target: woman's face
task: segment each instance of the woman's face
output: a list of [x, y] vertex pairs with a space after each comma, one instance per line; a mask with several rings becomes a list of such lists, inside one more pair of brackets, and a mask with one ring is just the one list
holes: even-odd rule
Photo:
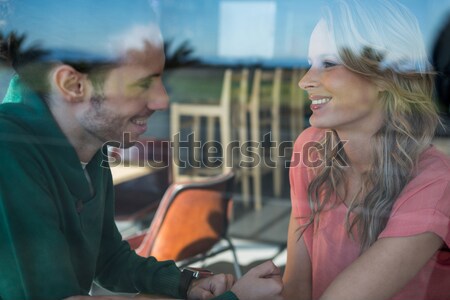
[[372, 134], [380, 128], [383, 122], [383, 114], [377, 86], [365, 78], [347, 69], [340, 61], [336, 47], [323, 19], [316, 26], [310, 38], [309, 53], [309, 61], [311, 68], [299, 82], [299, 86], [307, 91], [312, 102], [311, 107], [313, 113], [310, 119], [311, 125], [318, 128], [335, 129], [338, 133], [344, 131], [349, 132], [360, 131]]

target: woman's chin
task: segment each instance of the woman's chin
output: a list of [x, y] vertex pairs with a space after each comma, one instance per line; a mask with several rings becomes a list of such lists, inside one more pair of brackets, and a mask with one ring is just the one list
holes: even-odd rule
[[309, 122], [311, 126], [312, 127], [320, 129], [330, 129], [330, 128], [329, 124], [326, 124], [326, 122], [322, 122], [313, 117], [311, 117]]

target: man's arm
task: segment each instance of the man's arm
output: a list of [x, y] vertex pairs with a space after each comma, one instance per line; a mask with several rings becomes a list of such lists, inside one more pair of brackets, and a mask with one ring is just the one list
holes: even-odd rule
[[167, 295], [173, 297], [179, 297], [178, 288], [180, 281], [180, 271], [173, 261], [158, 261], [153, 257], [145, 258], [137, 255], [135, 251], [131, 250], [128, 243], [122, 240], [122, 236], [118, 230], [114, 220], [114, 190], [111, 175], [107, 169], [107, 196], [105, 203], [103, 229], [99, 254], [97, 262], [96, 280], [102, 287], [115, 292], [139, 292], [149, 294], [156, 294]]
[[0, 245], [0, 299], [59, 299], [75, 294], [81, 294], [85, 293], [80, 287], [71, 264], [69, 249], [61, 229], [55, 204], [44, 180], [42, 166], [31, 153], [26, 143], [6, 143], [0, 141], [0, 157], [1, 161], [0, 186], [0, 237], [2, 241]]
[[281, 294], [283, 287], [279, 268], [271, 261], [266, 262], [254, 267], [235, 283], [231, 275], [220, 274], [193, 282], [188, 292], [188, 299], [203, 299], [226, 300], [282, 300]]

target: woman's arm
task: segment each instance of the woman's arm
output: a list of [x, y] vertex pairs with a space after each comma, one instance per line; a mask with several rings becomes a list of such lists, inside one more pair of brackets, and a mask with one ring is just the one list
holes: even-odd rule
[[288, 299], [311, 300], [311, 294], [312, 285], [311, 274], [311, 262], [303, 237], [300, 237], [299, 225], [295, 217], [291, 214], [288, 232], [287, 262], [283, 278], [283, 282], [284, 286], [283, 291], [283, 295], [284, 299]]
[[320, 299], [325, 300], [330, 299], [337, 300], [341, 299], [346, 300], [356, 299], [375, 300], [379, 300], [388, 299], [405, 286], [420, 270], [442, 245], [442, 239], [434, 233], [428, 232], [407, 237], [381, 238], [375, 243], [336, 278], [324, 293]]

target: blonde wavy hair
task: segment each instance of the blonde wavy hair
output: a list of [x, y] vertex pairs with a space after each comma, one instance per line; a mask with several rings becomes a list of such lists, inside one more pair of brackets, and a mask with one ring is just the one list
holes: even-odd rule
[[[356, 228], [362, 252], [373, 244], [387, 224], [393, 205], [404, 188], [414, 175], [420, 155], [430, 144], [439, 120], [435, 106], [432, 100], [433, 82], [433, 73], [427, 59], [424, 46], [416, 19], [405, 7], [393, 1], [372, 0], [372, 1], [345, 0], [334, 2], [325, 12], [324, 19], [338, 50], [343, 65], [351, 71], [368, 79], [384, 90], [380, 96], [385, 112], [385, 123], [372, 138], [371, 168], [363, 174], [361, 187], [348, 206], [346, 225], [349, 235], [353, 237]], [[308, 198], [312, 214], [305, 226], [311, 225], [323, 209], [340, 203], [332, 203], [332, 194], [337, 192], [339, 186], [345, 182], [344, 167], [346, 160], [345, 152], [338, 153], [333, 140], [340, 142], [337, 134], [334, 130], [332, 136], [328, 135], [323, 141], [324, 147], [318, 154], [326, 161], [337, 160], [338, 163], [320, 168], [308, 188]], [[339, 195], [343, 199], [337, 201], [343, 201], [347, 195]]]

